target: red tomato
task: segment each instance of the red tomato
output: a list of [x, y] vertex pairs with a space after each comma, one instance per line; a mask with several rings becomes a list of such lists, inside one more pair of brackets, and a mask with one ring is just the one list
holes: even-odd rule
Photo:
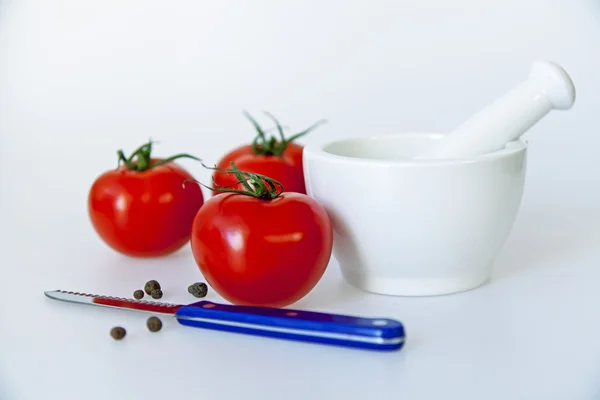
[[[253, 150], [251, 145], [240, 146], [224, 156], [216, 165], [217, 168], [228, 168], [232, 160], [241, 170], [250, 171], [259, 174], [266, 175], [281, 182], [287, 192], [295, 192], [306, 194], [302, 160], [302, 155], [303, 147], [294, 143], [288, 145], [284, 154], [280, 156], [256, 154]], [[214, 177], [213, 188], [220, 186], [230, 186], [237, 182], [235, 176], [216, 172], [213, 176]]]
[[[184, 181], [195, 179], [186, 171], [171, 160], [181, 157], [196, 158], [185, 154], [163, 159], [150, 157], [151, 143], [141, 147], [131, 158], [127, 159], [119, 151], [120, 159], [126, 163], [115, 170], [109, 170], [98, 177], [90, 188], [88, 199], [88, 209], [91, 222], [96, 232], [106, 244], [116, 251], [129, 256], [144, 257], [153, 257], [166, 255], [174, 252], [188, 243], [194, 217], [204, 202], [203, 194], [199, 186], [192, 185], [183, 187]], [[132, 159], [137, 155], [137, 160]]]
[[[285, 138], [282, 127], [274, 117], [267, 113], [275, 122], [279, 133], [279, 138], [273, 137], [267, 139], [266, 134], [255, 120], [250, 115], [245, 113], [257, 130], [257, 136], [252, 144], [243, 145], [232, 150], [221, 158], [217, 164], [216, 168], [229, 168], [232, 161], [240, 170], [265, 175], [282, 183], [286, 192], [295, 192], [306, 194], [302, 160], [303, 146], [292, 141], [308, 133], [324, 121], [319, 121], [307, 129], [288, 138]], [[214, 172], [213, 177], [213, 188], [235, 185], [236, 181], [235, 176]]]
[[297, 193], [281, 193], [272, 199], [255, 198], [247, 194], [225, 193], [208, 199], [196, 216], [192, 228], [191, 245], [194, 258], [204, 277], [214, 290], [231, 303], [242, 305], [281, 307], [294, 303], [310, 292], [322, 277], [331, 258], [333, 238], [331, 222], [324, 208], [310, 197]]

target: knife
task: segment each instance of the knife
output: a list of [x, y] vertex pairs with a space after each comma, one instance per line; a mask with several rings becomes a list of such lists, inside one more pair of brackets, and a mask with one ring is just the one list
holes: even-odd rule
[[179, 324], [186, 326], [305, 342], [371, 350], [389, 351], [402, 349], [405, 341], [405, 332], [402, 322], [387, 318], [367, 318], [347, 315], [324, 313], [290, 309], [220, 304], [208, 301], [201, 301], [186, 305], [132, 299], [59, 290], [43, 292], [51, 299], [69, 302], [169, 315], [175, 317]]

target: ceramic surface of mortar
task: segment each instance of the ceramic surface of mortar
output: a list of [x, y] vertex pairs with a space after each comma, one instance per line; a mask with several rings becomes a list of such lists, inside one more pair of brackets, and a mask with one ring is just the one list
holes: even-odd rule
[[412, 159], [417, 154], [443, 138], [444, 134], [416, 133], [345, 139], [322, 145], [307, 146], [304, 151], [304, 170], [308, 194], [324, 206], [332, 219], [334, 234], [334, 253], [345, 281], [363, 290], [388, 295], [438, 295], [463, 291], [479, 286], [489, 279], [494, 261], [510, 233], [519, 210], [525, 181], [527, 142], [520, 140], [512, 141], [501, 150], [478, 156], [453, 159]]

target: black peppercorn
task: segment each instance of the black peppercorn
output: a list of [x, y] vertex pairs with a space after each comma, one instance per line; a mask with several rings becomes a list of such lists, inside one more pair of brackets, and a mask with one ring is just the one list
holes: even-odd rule
[[144, 296], [144, 291], [142, 290], [135, 290], [133, 294], [134, 298], [137, 299], [142, 299]]
[[160, 290], [162, 289], [155, 289], [151, 291], [151, 297], [155, 299], [159, 299], [162, 298], [163, 294], [164, 293]]
[[208, 289], [207, 285], [205, 283], [201, 282], [196, 282], [188, 287], [188, 292], [194, 296], [194, 297], [201, 298], [205, 297], [207, 293]]
[[152, 290], [161, 289], [161, 287], [159, 283], [155, 280], [150, 280], [145, 283], [144, 291], [147, 293], [145, 294], [151, 295]]
[[162, 327], [162, 321], [158, 318], [154, 316], [151, 317], [147, 319], [147, 327], [151, 332], [155, 332], [159, 331]]
[[126, 334], [126, 330], [122, 327], [115, 327], [111, 329], [110, 334], [115, 340], [121, 340]]

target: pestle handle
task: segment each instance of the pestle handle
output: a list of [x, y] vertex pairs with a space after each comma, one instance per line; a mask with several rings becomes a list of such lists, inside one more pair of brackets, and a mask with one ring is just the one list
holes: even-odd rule
[[466, 121], [422, 153], [416, 156], [415, 159], [461, 158], [480, 155], [503, 149], [508, 142], [517, 139], [553, 109], [567, 110], [571, 108], [574, 103], [576, 95], [574, 84], [565, 70], [554, 63], [538, 61], [532, 65], [528, 79], [524, 81]]

